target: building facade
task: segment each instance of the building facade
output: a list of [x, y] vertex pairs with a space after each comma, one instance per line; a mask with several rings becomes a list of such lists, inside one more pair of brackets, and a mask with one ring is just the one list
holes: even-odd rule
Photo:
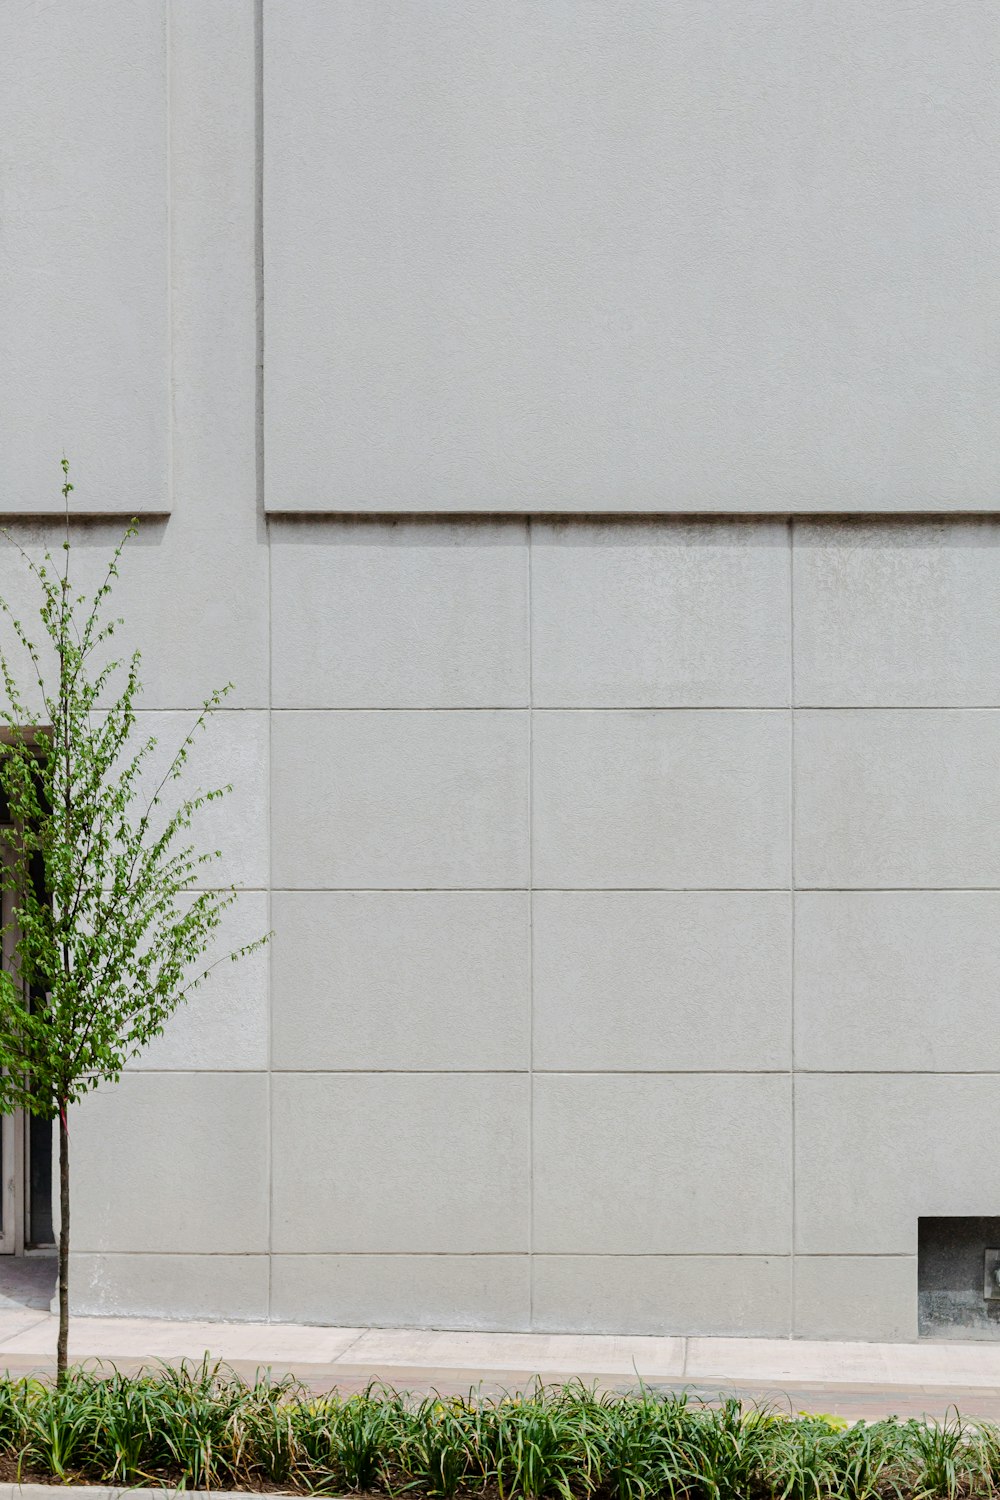
[[[784, 0], [540, 0], [73, 0], [45, 9], [14, 0], [0, 17], [0, 502], [11, 537], [33, 553], [58, 534], [60, 455], [72, 460], [75, 555], [87, 580], [137, 513], [118, 598], [145, 663], [144, 722], [168, 751], [212, 687], [236, 684], [200, 749], [195, 777], [236, 787], [205, 824], [238, 891], [231, 941], [274, 931], [266, 952], [217, 976], [116, 1088], [99, 1091], [72, 1120], [76, 1307], [82, 1311], [468, 1328], [912, 1338], [952, 1318], [986, 1336], [996, 1325], [981, 1281], [984, 1252], [1000, 1241], [1000, 383], [998, 377], [997, 13], [985, 0], [795, 6]], [[22, 601], [24, 572], [12, 545], [0, 549], [2, 589]]]

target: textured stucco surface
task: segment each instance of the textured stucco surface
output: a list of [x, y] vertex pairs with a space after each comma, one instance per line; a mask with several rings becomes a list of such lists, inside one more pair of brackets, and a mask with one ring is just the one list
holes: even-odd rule
[[70, 454], [82, 504], [93, 513], [167, 512], [170, 508], [170, 279], [167, 33], [165, 0], [77, 0], [54, 11], [26, 0], [9, 0], [0, 13], [0, 322], [4, 356], [0, 366], [0, 507], [5, 514], [60, 511], [58, 458]]
[[[44, 462], [49, 426], [92, 432], [101, 461], [151, 464], [126, 482], [150, 496], [169, 472], [170, 517], [146, 521], [125, 565], [119, 599], [146, 653], [144, 725], [169, 743], [215, 684], [236, 686], [193, 763], [196, 777], [238, 786], [209, 831], [240, 894], [230, 918], [233, 941], [272, 928], [268, 953], [209, 987], [116, 1089], [98, 1092], [73, 1122], [79, 1310], [499, 1329], [904, 1338], [917, 1336], [917, 1218], [991, 1213], [1000, 1181], [990, 1122], [1000, 1106], [994, 1000], [999, 985], [1000, 519], [943, 514], [996, 504], [995, 377], [990, 349], [989, 165], [973, 129], [997, 29], [980, 4], [840, 7], [810, 21], [785, 6], [470, 7], [278, 5], [173, 0], [169, 10], [115, 2], [79, 54], [93, 90], [115, 57], [114, 13], [145, 29], [131, 89], [168, 132], [169, 223], [136, 210], [133, 243], [99, 197], [107, 278], [69, 319], [60, 359], [29, 432], [31, 463]], [[169, 450], [109, 437], [142, 424], [104, 374], [124, 361], [89, 335], [92, 319], [126, 331], [129, 398], [155, 414], [169, 386]], [[137, 284], [169, 261], [169, 360], [159, 301], [116, 326], [101, 309], [123, 256]], [[76, 526], [82, 580], [94, 579], [117, 528], [95, 520]], [[593, 511], [813, 509], [856, 517], [595, 515]], [[34, 555], [57, 531], [15, 514], [13, 535]], [[35, 46], [27, 7], [14, 5], [1, 23], [16, 45]], [[22, 598], [15, 550], [1, 545], [0, 587]], [[279, 516], [287, 506], [381, 514]]]
[[[318, 672], [314, 705], [227, 714], [219, 753], [266, 718], [272, 762], [268, 788], [231, 830], [243, 892], [237, 919], [267, 921], [276, 932], [263, 985], [248, 971], [242, 1005], [228, 975], [217, 1013], [206, 990], [203, 1021], [186, 1015], [118, 1092], [99, 1096], [81, 1117], [80, 1259], [84, 1302], [96, 1309], [201, 1310], [218, 1294], [233, 1316], [482, 1327], [903, 1338], [917, 1335], [917, 1218], [982, 1213], [1000, 1190], [988, 1121], [999, 1105], [991, 1004], [1000, 975], [995, 916], [1000, 893], [989, 831], [990, 766], [1000, 752], [1000, 711], [969, 698], [964, 661], [888, 708], [878, 702], [886, 668], [876, 645], [852, 666], [853, 691], [817, 690], [818, 661], [835, 656], [828, 633], [814, 646], [812, 622], [842, 569], [885, 571], [897, 550], [902, 575], [895, 593], [880, 579], [876, 603], [893, 659], [919, 655], [926, 624], [914, 592], [950, 614], [966, 609], [967, 580], [1000, 539], [1000, 521], [740, 523], [741, 565], [717, 581], [719, 605], [737, 616], [757, 596], [785, 622], [746, 655], [723, 653], [717, 707], [704, 661], [692, 706], [664, 672], [652, 692], [635, 659], [651, 610], [733, 541], [731, 524], [664, 519], [571, 523], [426, 520], [406, 539], [413, 608], [398, 594], [372, 638], [371, 675], [388, 703], [357, 705], [357, 679]], [[476, 596], [477, 650], [499, 684], [523, 684], [509, 704], [435, 703], [447, 675], [449, 634], [433, 587], [445, 546], [459, 597]], [[397, 571], [398, 523], [377, 519], [308, 522], [312, 597], [343, 574], [341, 550], [365, 551], [359, 618]], [[574, 642], [594, 636], [569, 559], [584, 545], [600, 611], [603, 680], [621, 663], [622, 703], [593, 707]], [[288, 573], [303, 544], [299, 522], [270, 523], [271, 571]], [[399, 661], [411, 649], [426, 704], [398, 707]], [[513, 549], [524, 578], [524, 612], [511, 612], [508, 564], [497, 574], [495, 548]], [[537, 556], [574, 602], [560, 611], [550, 586], [535, 630]], [[130, 1140], [127, 1168], [105, 1181], [103, 1144], [118, 1133]], [[982, 658], [1000, 645], [1000, 619], [982, 614]], [[908, 567], [923, 526], [928, 559], [915, 582]], [[283, 652], [294, 661], [297, 641], [287, 614], [279, 624]], [[241, 1274], [221, 1277], [216, 1260], [237, 1256]], [[258, 823], [269, 870], [259, 891]], [[151, 1202], [140, 1189], [154, 1175], [163, 1185]]]
[[992, 0], [855, 0], [821, 7], [733, 0], [582, 0], [533, 6], [501, 0], [396, 0], [264, 1], [264, 262], [266, 338], [266, 503], [270, 510], [353, 511], [929, 511], [997, 506], [998, 367], [989, 328], [998, 313], [997, 166], [992, 127], [1000, 38]]

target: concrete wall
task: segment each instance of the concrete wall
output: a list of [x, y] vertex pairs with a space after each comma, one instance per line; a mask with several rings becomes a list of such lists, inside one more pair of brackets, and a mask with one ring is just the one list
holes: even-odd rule
[[[78, 467], [79, 565], [93, 577], [125, 507], [147, 512], [120, 594], [146, 658], [145, 722], [168, 743], [212, 685], [238, 685], [204, 745], [201, 774], [238, 786], [215, 826], [239, 895], [233, 939], [274, 928], [270, 952], [212, 983], [129, 1075], [76, 1114], [76, 1282], [80, 1309], [472, 1327], [915, 1337], [917, 1216], [991, 1214], [999, 1192], [1000, 1045], [991, 1016], [1000, 973], [1000, 600], [995, 341], [995, 171], [985, 98], [1000, 37], [986, 5], [844, 6], [807, 18], [786, 5], [468, 6], [226, 0], [82, 0], [40, 20], [26, 3], [8, 7], [4, 52], [45, 57], [27, 97], [68, 171], [95, 250], [76, 258], [61, 233], [3, 241], [18, 284], [94, 287], [83, 310], [40, 296], [59, 354], [24, 337], [2, 372], [6, 390], [30, 364], [31, 401], [0, 457], [0, 488], [18, 541], [40, 548], [57, 477], [62, 434]], [[52, 168], [11, 152], [4, 168], [41, 226]], [[72, 127], [53, 111], [60, 87], [77, 91]], [[17, 595], [18, 561], [5, 547], [0, 580]]]
[[266, 506], [274, 510], [643, 511], [991, 509], [997, 502], [997, 363], [990, 327], [997, 314], [995, 95], [1000, 36], [992, 0], [846, 0], [808, 7], [783, 0], [519, 0], [356, 0], [264, 0], [263, 27]]

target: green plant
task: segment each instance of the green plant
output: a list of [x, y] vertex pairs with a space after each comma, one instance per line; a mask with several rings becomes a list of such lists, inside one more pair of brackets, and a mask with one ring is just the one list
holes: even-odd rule
[[[205, 889], [218, 851], [197, 852], [187, 835], [200, 811], [231, 789], [225, 786], [174, 799], [171, 794], [185, 770], [196, 736], [230, 689], [213, 692], [152, 789], [146, 789], [156, 738], [138, 733], [136, 701], [141, 689], [139, 651], [124, 659], [104, 660], [122, 620], [106, 616], [125, 541], [135, 532], [135, 522], [112, 555], [105, 578], [91, 598], [75, 592], [70, 564], [68, 465], [63, 461], [66, 536], [61, 568], [48, 551], [40, 564], [21, 554], [39, 590], [44, 652], [5, 599], [0, 598], [9, 638], [0, 640], [0, 675], [6, 700], [0, 709], [6, 742], [0, 755], [0, 782], [10, 808], [0, 882], [13, 896], [5, 935], [15, 954], [13, 972], [0, 971], [0, 1109], [20, 1108], [59, 1123], [60, 1195], [58, 1372], [66, 1373], [68, 1352], [70, 1209], [68, 1109], [100, 1083], [117, 1081], [127, 1063], [160, 1032], [171, 1013], [209, 974], [204, 958], [235, 891]], [[260, 946], [258, 941], [225, 955], [235, 961]], [[16, 645], [22, 649], [21, 670], [12, 659]]]
[[643, 1500], [647, 1497], [693, 1500], [712, 1494], [722, 1500], [923, 1500], [996, 1494], [993, 1465], [1000, 1450], [1000, 1429], [986, 1422], [969, 1428], [957, 1415], [941, 1423], [883, 1421], [869, 1424], [798, 1415], [728, 1400], [715, 1407], [680, 1394], [639, 1391], [599, 1395], [580, 1386], [532, 1390], [522, 1396], [410, 1398], [376, 1386], [354, 1395], [314, 1394], [294, 1382], [260, 1373], [251, 1383], [207, 1360], [130, 1376], [102, 1368], [68, 1371], [61, 1383], [0, 1379], [0, 1463], [23, 1480], [258, 1491], [274, 1486], [304, 1494], [363, 1492], [396, 1496], [409, 1491], [436, 1500], [484, 1500], [501, 1493], [509, 1500]]
[[541, 1391], [534, 1400], [498, 1405], [493, 1412], [495, 1423], [491, 1448], [491, 1472], [501, 1497], [524, 1496], [528, 1500], [543, 1500], [547, 1497], [569, 1500], [574, 1496], [588, 1496], [597, 1488], [600, 1478], [598, 1433], [590, 1402], [572, 1389], [548, 1402]]
[[403, 1422], [397, 1461], [401, 1468], [412, 1476], [414, 1483], [431, 1496], [451, 1500], [463, 1485], [481, 1481], [484, 1470], [484, 1443], [475, 1408], [461, 1398], [442, 1399], [434, 1395], [425, 1399], [417, 1409], [411, 1422]]
[[605, 1395], [601, 1401], [601, 1422], [599, 1431], [600, 1463], [603, 1486], [617, 1500], [646, 1500], [647, 1496], [685, 1494], [689, 1483], [689, 1459], [683, 1445], [684, 1436], [692, 1420], [692, 1412], [686, 1394], [658, 1396], [644, 1388], [626, 1399], [616, 1395]]
[[980, 1445], [970, 1441], [970, 1433], [956, 1411], [942, 1423], [926, 1424], [908, 1423], [916, 1465], [914, 1487], [918, 1496], [944, 1500], [955, 1500], [959, 1493], [972, 1489], [980, 1473]]
[[56, 1390], [28, 1405], [25, 1417], [25, 1445], [38, 1465], [61, 1481], [66, 1481], [68, 1474], [79, 1469], [85, 1461], [86, 1441], [91, 1424], [93, 1400], [82, 1399], [78, 1391], [62, 1382]]
[[684, 1493], [700, 1500], [728, 1500], [731, 1496], [745, 1494], [755, 1488], [760, 1467], [761, 1431], [772, 1420], [765, 1408], [747, 1407], [733, 1397], [714, 1410], [692, 1410], [689, 1422], [685, 1423], [679, 1442], [678, 1482]]
[[250, 1463], [267, 1483], [287, 1488], [292, 1479], [296, 1458], [296, 1445], [292, 1398], [295, 1388], [290, 1378], [275, 1383], [267, 1376], [259, 1376], [249, 1391], [249, 1404], [240, 1412], [237, 1405], [237, 1421], [242, 1427], [236, 1447], [235, 1464], [237, 1472], [243, 1463]]
[[325, 1494], [339, 1490], [368, 1491], [384, 1486], [390, 1460], [398, 1446], [401, 1398], [392, 1391], [376, 1396], [371, 1389], [343, 1400], [334, 1395], [315, 1401], [298, 1404], [293, 1413], [294, 1438], [305, 1461], [297, 1466], [297, 1475], [308, 1489]]
[[882, 1493], [889, 1456], [880, 1428], [858, 1424], [851, 1426], [822, 1417], [805, 1417], [793, 1425], [786, 1425], [781, 1441], [769, 1456], [768, 1468], [774, 1493], [782, 1500], [818, 1500], [827, 1495], [837, 1495], [846, 1500], [873, 1500]]

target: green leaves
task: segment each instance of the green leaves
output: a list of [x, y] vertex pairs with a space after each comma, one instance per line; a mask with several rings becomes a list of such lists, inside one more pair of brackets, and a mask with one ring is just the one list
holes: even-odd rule
[[262, 1372], [252, 1383], [207, 1360], [128, 1375], [106, 1369], [72, 1370], [59, 1388], [36, 1379], [0, 1380], [0, 1459], [23, 1479], [259, 1492], [275, 1487], [298, 1494], [417, 1494], [434, 1500], [505, 1495], [510, 1500], [881, 1500], [992, 1500], [999, 1430], [991, 1423], [847, 1422], [725, 1401], [713, 1407], [683, 1393], [644, 1391], [598, 1393], [579, 1385], [508, 1396], [429, 1396], [422, 1401], [376, 1385], [355, 1394], [317, 1394], [289, 1379], [273, 1380]]
[[[0, 830], [0, 887], [6, 894], [2, 932], [8, 970], [0, 975], [0, 1110], [21, 1107], [50, 1118], [103, 1081], [114, 1081], [219, 962], [243, 957], [261, 946], [265, 938], [213, 958], [218, 931], [236, 892], [212, 884], [219, 851], [199, 850], [193, 831], [204, 808], [229, 793], [229, 787], [181, 791], [197, 739], [230, 690], [229, 685], [209, 695], [172, 757], [153, 775], [161, 752], [154, 737], [142, 734], [136, 705], [141, 691], [141, 653], [106, 659], [109, 646], [124, 621], [107, 613], [124, 546], [137, 530], [134, 521], [110, 558], [104, 578], [91, 597], [73, 589], [68, 525], [61, 568], [48, 551], [39, 564], [19, 550], [38, 590], [39, 641], [0, 598], [0, 678], [7, 705], [1, 709], [0, 785], [9, 806], [10, 824]], [[64, 499], [73, 491], [63, 459]]]

